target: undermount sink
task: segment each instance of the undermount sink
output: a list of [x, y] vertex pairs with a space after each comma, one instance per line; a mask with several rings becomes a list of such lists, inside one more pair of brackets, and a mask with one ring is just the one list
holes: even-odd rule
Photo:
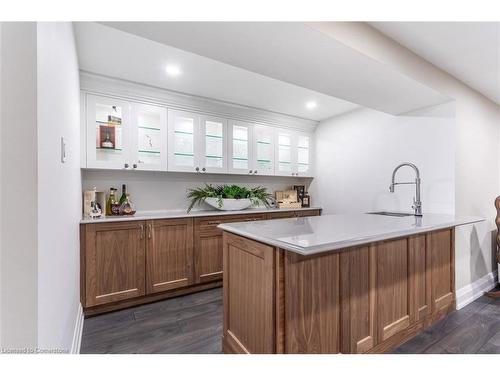
[[388, 216], [403, 217], [410, 216], [414, 216], [414, 214], [408, 213], [392, 212], [388, 212], [383, 211], [379, 212], [371, 212], [367, 214], [370, 214]]

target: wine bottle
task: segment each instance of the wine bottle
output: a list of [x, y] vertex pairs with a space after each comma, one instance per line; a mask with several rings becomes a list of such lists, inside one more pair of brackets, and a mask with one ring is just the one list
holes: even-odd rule
[[124, 183], [122, 186], [122, 194], [120, 198], [119, 203], [120, 205], [124, 203], [127, 198], [126, 193], [127, 195], [126, 190], [126, 186]]
[[117, 189], [113, 188], [110, 188], [110, 193], [107, 201], [106, 208], [106, 215], [112, 216], [110, 215], [115, 215], [114, 209], [118, 203], [116, 199], [116, 193]]

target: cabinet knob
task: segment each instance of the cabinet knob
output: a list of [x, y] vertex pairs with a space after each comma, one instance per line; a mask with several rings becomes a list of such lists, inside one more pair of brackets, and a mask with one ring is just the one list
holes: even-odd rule
[[198, 173], [199, 171], [199, 167], [196, 167], [195, 169]]
[[128, 169], [129, 168], [129, 164], [127, 163], [125, 163], [124, 166], [125, 169]]
[[203, 172], [206, 172], [206, 168], [204, 166], [202, 169]]
[[250, 169], [249, 174], [252, 174], [253, 172], [253, 170], [251, 170]]
[[256, 170], [255, 169], [253, 173], [256, 174], [257, 174], [258, 171]]
[[133, 168], [136, 169], [137, 168], [137, 164], [133, 164]]

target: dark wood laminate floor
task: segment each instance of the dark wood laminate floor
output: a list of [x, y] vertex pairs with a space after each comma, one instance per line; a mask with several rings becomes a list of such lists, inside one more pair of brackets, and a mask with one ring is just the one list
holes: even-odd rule
[[88, 318], [84, 321], [81, 353], [200, 353], [214, 354], [222, 352], [222, 287], [119, 311]]
[[[210, 290], [89, 318], [84, 321], [83, 335], [81, 353], [221, 353], [222, 317], [222, 288]], [[393, 351], [394, 354], [439, 353], [500, 353], [500, 300], [492, 300], [484, 296], [460, 310], [456, 311]]]

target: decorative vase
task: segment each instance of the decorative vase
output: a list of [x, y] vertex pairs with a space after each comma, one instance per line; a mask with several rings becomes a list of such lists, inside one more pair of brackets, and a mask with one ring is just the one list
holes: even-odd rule
[[205, 198], [205, 202], [211, 206], [217, 209], [227, 211], [243, 210], [249, 208], [252, 204], [251, 200], [247, 198], [245, 199], [222, 199], [222, 205], [220, 208], [218, 198]]

